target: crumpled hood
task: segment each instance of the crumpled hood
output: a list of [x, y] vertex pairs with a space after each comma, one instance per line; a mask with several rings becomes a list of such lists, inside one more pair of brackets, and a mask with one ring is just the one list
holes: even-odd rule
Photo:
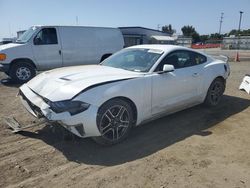
[[56, 101], [67, 100], [72, 98], [80, 92], [85, 89], [89, 87], [94, 85], [112, 81], [127, 79], [139, 77], [143, 76], [143, 74], [110, 67], [98, 65], [86, 65], [84, 66], [76, 66], [56, 69], [42, 73], [37, 76], [27, 83], [27, 85], [31, 90], [39, 95], [48, 99], [51, 101]]

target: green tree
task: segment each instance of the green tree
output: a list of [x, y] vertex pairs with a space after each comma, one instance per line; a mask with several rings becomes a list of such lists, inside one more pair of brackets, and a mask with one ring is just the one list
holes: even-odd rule
[[239, 32], [238, 30], [234, 29], [232, 30], [228, 33], [228, 36], [233, 35], [237, 36], [238, 34], [242, 36], [249, 36], [250, 34], [250, 29], [242, 30]]
[[184, 36], [186, 36], [191, 37], [195, 32], [196, 34], [195, 28], [192, 26], [186, 25], [188, 26], [183, 26], [181, 29]]
[[209, 39], [209, 35], [200, 35], [200, 40], [203, 44], [204, 43]]
[[184, 36], [191, 37], [192, 37], [193, 43], [200, 42], [200, 36], [196, 31], [194, 27], [192, 26], [186, 25], [188, 26], [183, 26], [181, 29]]
[[214, 33], [209, 35], [211, 36], [208, 38], [212, 39], [219, 40], [223, 39], [223, 35], [218, 33]]
[[172, 25], [170, 24], [168, 25], [162, 26], [162, 32], [173, 34], [175, 31], [176, 30], [172, 29]]

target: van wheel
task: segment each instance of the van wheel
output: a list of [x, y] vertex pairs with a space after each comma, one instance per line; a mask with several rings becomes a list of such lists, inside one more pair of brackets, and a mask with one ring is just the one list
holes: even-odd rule
[[20, 83], [24, 83], [28, 81], [33, 78], [36, 74], [35, 68], [31, 65], [27, 63], [16, 63], [18, 64], [14, 64], [11, 68], [10, 72], [10, 76], [15, 82]]

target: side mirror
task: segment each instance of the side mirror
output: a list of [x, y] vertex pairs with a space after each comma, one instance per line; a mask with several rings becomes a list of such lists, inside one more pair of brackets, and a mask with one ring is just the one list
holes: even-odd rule
[[163, 67], [163, 72], [170, 72], [174, 71], [174, 66], [173, 65], [165, 64]]
[[157, 72], [160, 74], [171, 72], [175, 71], [174, 70], [174, 66], [169, 64], [165, 64], [163, 67], [163, 71]]

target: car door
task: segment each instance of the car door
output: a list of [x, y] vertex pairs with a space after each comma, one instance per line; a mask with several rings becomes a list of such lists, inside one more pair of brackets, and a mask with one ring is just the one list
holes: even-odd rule
[[[152, 114], [156, 114], [164, 112], [175, 111], [191, 104], [198, 102], [199, 93], [201, 89], [201, 85], [203, 78], [203, 68], [202, 64], [197, 61], [195, 55], [192, 51], [184, 50], [179, 50], [173, 52], [165, 57], [156, 69], [152, 77]], [[172, 64], [176, 69], [172, 72], [164, 73], [160, 74], [157, 72], [162, 70], [164, 64]]]
[[36, 61], [40, 70], [46, 70], [54, 68], [61, 67], [62, 65], [62, 60], [61, 47], [58, 35], [58, 33], [56, 28], [42, 28], [33, 39], [33, 50], [34, 58]]

